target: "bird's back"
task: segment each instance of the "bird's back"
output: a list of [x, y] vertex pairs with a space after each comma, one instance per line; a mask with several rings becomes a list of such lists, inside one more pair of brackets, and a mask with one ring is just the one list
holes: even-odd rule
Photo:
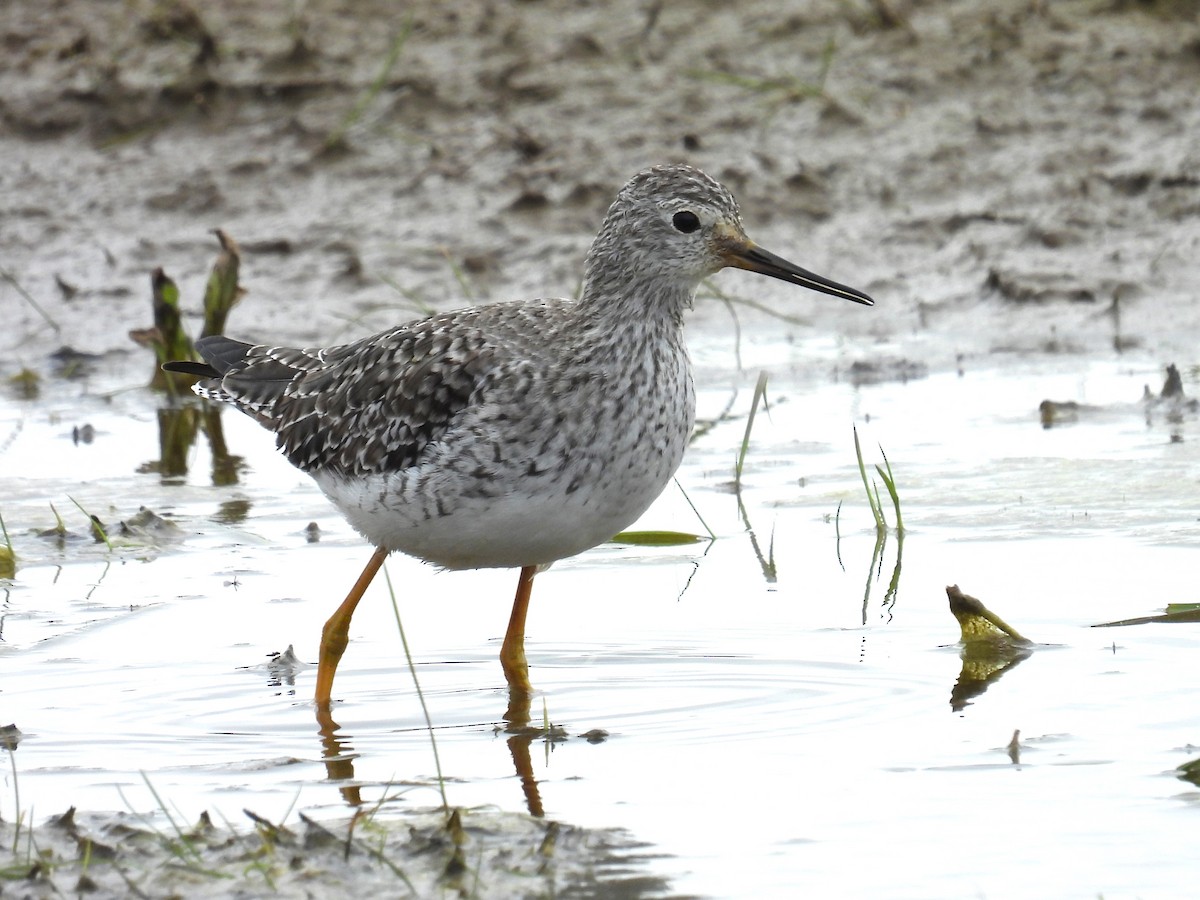
[[513, 373], [522, 365], [535, 365], [554, 310], [571, 301], [535, 301], [484, 306], [440, 315], [375, 334], [350, 343], [326, 348], [295, 348], [253, 345], [217, 335], [197, 341], [197, 348], [213, 372], [196, 388], [201, 395], [232, 404], [277, 434], [277, 445], [295, 466], [310, 473], [327, 470], [350, 476], [404, 469], [416, 463], [427, 446], [440, 439], [497, 367]]

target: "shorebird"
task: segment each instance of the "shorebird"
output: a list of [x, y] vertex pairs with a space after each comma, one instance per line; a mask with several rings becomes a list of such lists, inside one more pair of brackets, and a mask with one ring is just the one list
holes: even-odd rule
[[174, 361], [165, 368], [201, 378], [193, 389], [203, 397], [231, 404], [275, 433], [277, 446], [294, 465], [308, 473], [354, 528], [376, 547], [369, 563], [322, 631], [315, 696], [318, 708], [328, 711], [334, 675], [346, 646], [352, 613], [386, 557], [395, 550], [448, 569], [508, 567], [521, 569], [500, 658], [512, 694], [529, 697], [531, 690], [524, 647], [525, 622], [535, 573], [552, 563], [603, 543], [635, 521], [660, 494], [680, 464], [695, 421], [695, 397], [682, 328], [700, 282], [725, 267], [741, 268], [868, 306], [874, 301], [863, 292], [814, 274], [757, 246], [746, 236], [735, 199], [723, 185], [693, 167], [668, 164], [641, 172], [624, 186], [611, 206], [587, 255], [580, 298], [521, 300], [443, 313], [335, 347], [295, 349], [210, 336], [195, 343], [204, 362]]

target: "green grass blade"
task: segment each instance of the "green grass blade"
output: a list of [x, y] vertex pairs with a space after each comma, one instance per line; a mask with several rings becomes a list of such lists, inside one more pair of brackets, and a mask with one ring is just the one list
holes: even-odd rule
[[49, 502], [49, 505], [55, 518], [56, 522], [54, 530], [58, 536], [62, 537], [66, 535], [67, 531], [65, 525], [61, 516], [58, 512], [53, 502]]
[[886, 469], [877, 464], [876, 469], [884, 483], [888, 494], [892, 501], [896, 518], [896, 534], [903, 534], [904, 529], [898, 493], [890, 464], [881, 446], [880, 450]]
[[766, 370], [760, 372], [757, 380], [744, 434], [735, 468], [735, 490], [740, 493], [743, 468], [758, 407], [761, 401], [765, 407], [765, 394], [768, 377]]
[[461, 266], [454, 260], [448, 248], [444, 247], [439, 247], [438, 249], [446, 261], [465, 298], [469, 301], [475, 301], [475, 291], [470, 281], [467, 277]]
[[16, 555], [2, 515], [0, 515], [0, 530], [3, 534], [4, 547], [0, 549], [0, 578], [10, 579], [15, 578], [17, 565]]
[[[220, 228], [212, 231], [220, 244], [220, 251], [211, 269], [203, 300], [204, 320], [201, 337], [223, 335], [228, 315], [240, 298], [239, 284], [240, 250], [236, 242]], [[179, 339], [186, 342], [186, 336], [182, 335]], [[175, 356], [171, 358], [188, 358], [183, 356]]]
[[386, 285], [406, 300], [409, 306], [420, 315], [427, 317], [436, 313], [436, 308], [424, 300], [416, 291], [403, 287], [399, 282], [387, 275], [381, 273], [376, 276]]
[[868, 480], [856, 426], [853, 426], [853, 432], [855, 449], [858, 466], [867, 497], [878, 531], [886, 531], [887, 527], [877, 495], [877, 490], [873, 492], [871, 484]]
[[633, 531], [621, 532], [610, 539], [610, 543], [616, 543], [637, 546], [672, 546], [693, 544], [707, 541], [712, 538], [701, 535], [667, 530], [649, 530], [647, 531]]
[[186, 850], [198, 863], [201, 858], [199, 853], [183, 832], [181, 828], [169, 811], [161, 797], [143, 769], [139, 773], [152, 796], [178, 838], [179, 846]]
[[1164, 611], [1169, 615], [1178, 614], [1182, 614], [1190, 612], [1196, 612], [1200, 611], [1200, 603], [1192, 602], [1185, 603], [1168, 603]]
[[345, 136], [387, 84], [390, 73], [398, 60], [405, 44], [413, 32], [416, 18], [410, 15], [393, 41], [388, 55], [375, 79], [331, 134], [325, 139], [324, 146], [326, 151], [343, 147]]
[[88, 519], [94, 537], [106, 544], [109, 551], [113, 551], [113, 546], [103, 526], [98, 518], [90, 514], [79, 502], [69, 495], [69, 499]]

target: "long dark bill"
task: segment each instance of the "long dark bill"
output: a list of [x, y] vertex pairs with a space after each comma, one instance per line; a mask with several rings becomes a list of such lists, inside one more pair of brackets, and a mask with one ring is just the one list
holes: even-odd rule
[[772, 277], [817, 291], [844, 298], [863, 305], [874, 306], [873, 299], [861, 291], [828, 279], [804, 269], [751, 243], [728, 250], [724, 259], [729, 265]]

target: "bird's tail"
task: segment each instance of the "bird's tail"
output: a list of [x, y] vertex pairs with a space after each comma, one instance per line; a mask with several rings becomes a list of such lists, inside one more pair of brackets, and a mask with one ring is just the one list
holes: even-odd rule
[[220, 378], [220, 373], [207, 363], [180, 360], [164, 362], [162, 366], [163, 371], [189, 375], [199, 378]]

